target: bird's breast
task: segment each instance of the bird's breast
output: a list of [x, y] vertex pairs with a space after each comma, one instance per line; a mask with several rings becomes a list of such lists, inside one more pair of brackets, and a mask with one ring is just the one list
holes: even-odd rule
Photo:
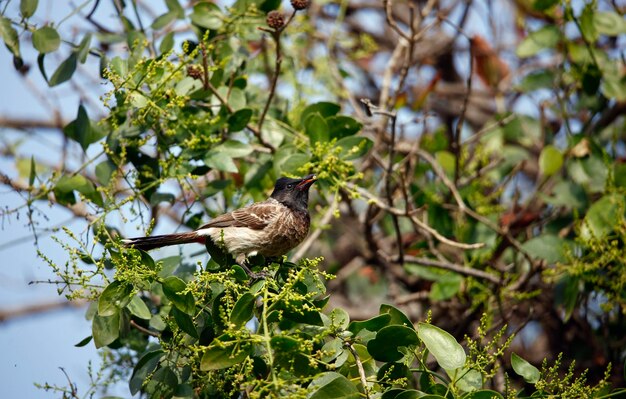
[[268, 235], [265, 248], [260, 249], [259, 253], [265, 256], [279, 256], [283, 255], [301, 243], [305, 239], [308, 234], [310, 223], [309, 213], [296, 211], [287, 211], [277, 218], [265, 229]]

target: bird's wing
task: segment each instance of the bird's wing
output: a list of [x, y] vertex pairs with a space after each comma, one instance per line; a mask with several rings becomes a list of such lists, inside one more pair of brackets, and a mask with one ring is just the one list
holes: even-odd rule
[[234, 211], [217, 217], [198, 229], [203, 229], [213, 227], [225, 228], [226, 227], [244, 227], [256, 230], [260, 230], [264, 228], [277, 217], [279, 210], [279, 205], [273, 203], [261, 202]]

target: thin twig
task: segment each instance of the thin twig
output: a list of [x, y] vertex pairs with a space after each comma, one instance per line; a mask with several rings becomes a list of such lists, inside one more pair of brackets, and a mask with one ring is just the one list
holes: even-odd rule
[[430, 291], [417, 291], [419, 292], [415, 292], [397, 297], [394, 301], [394, 303], [398, 305], [402, 305], [416, 301], [429, 299], [430, 295]]
[[354, 185], [350, 184], [348, 186], [352, 189], [357, 191], [357, 192], [379, 208], [385, 211], [401, 216], [407, 217], [424, 232], [432, 235], [440, 241], [454, 247], [464, 249], [476, 249], [484, 247], [485, 243], [477, 243], [469, 244], [457, 242], [449, 239], [443, 236], [433, 228], [418, 218], [413, 214], [401, 209], [390, 207], [383, 201], [366, 190]]
[[[392, 180], [395, 152], [396, 130], [396, 124], [397, 118], [395, 112], [380, 110], [367, 99], [362, 99], [361, 101], [368, 109], [368, 114], [372, 115], [377, 114], [385, 115], [391, 119], [391, 140], [389, 146], [389, 160], [386, 166], [385, 183], [385, 188], [387, 200], [389, 207], [394, 207], [393, 196], [393, 191], [391, 186]], [[396, 237], [399, 255], [400, 263], [404, 255], [404, 251], [401, 232], [397, 215], [392, 213], [391, 215]]]
[[366, 398], [368, 399], [370, 398], [365, 371], [362, 363], [358, 354], [352, 344], [345, 345], [352, 354], [355, 359], [355, 363], [356, 363], [364, 393]]
[[48, 303], [43, 303], [27, 305], [19, 308], [9, 309], [4, 310], [0, 308], [0, 323], [5, 322], [11, 319], [43, 313], [58, 309], [62, 309], [70, 307], [76, 307], [76, 308], [85, 306], [88, 302], [79, 300], [75, 301], [62, 300]]
[[59, 367], [60, 370], [62, 371], [66, 378], [68, 382], [69, 386], [71, 390], [70, 393], [72, 398], [76, 398], [77, 399], [79, 398], [77, 390], [76, 384], [72, 382], [69, 376], [63, 367]]
[[501, 284], [501, 279], [488, 272], [456, 264], [423, 257], [417, 257], [406, 255], [404, 261], [407, 263], [417, 264], [451, 271], [467, 276], [475, 277], [486, 280], [495, 284]]
[[266, 103], [262, 112], [259, 118], [258, 124], [257, 124], [259, 132], [261, 132], [264, 121], [276, 91], [277, 82], [280, 74], [282, 62], [281, 43], [281, 34], [284, 30], [292, 21], [296, 14], [297, 10], [294, 10], [282, 28], [271, 32], [275, 42], [275, 66], [273, 75], [270, 86], [270, 89]]
[[[467, 83], [467, 89], [464, 96], [461, 111], [455, 129], [453, 146], [452, 147], [453, 152], [456, 157], [454, 179], [455, 184], [457, 183], [460, 176], [461, 151], [461, 139], [462, 129], [466, 116], [466, 114], [472, 89], [473, 69], [473, 63], [474, 65], [472, 45], [468, 45], [469, 69], [466, 81]], [[438, 19], [450, 25], [469, 41], [471, 40], [461, 27], [457, 25], [446, 17], [438, 14]]]
[[464, 213], [467, 208], [458, 190], [455, 185], [447, 176], [445, 172], [439, 163], [434, 159], [430, 153], [419, 148], [417, 148], [416, 151], [418, 155], [429, 163], [433, 169], [435, 173], [441, 180], [444, 184], [450, 191], [455, 199], [460, 210]]
[[130, 323], [130, 325], [139, 331], [147, 335], [149, 335], [155, 337], [160, 337], [160, 333], [147, 329], [146, 328], [139, 325], [133, 320], [131, 320]]
[[388, 25], [399, 35], [407, 41], [410, 40], [409, 36], [400, 28], [395, 20], [394, 21], [393, 15], [392, 4], [391, 0], [383, 0], [383, 6], [385, 10], [385, 14]]

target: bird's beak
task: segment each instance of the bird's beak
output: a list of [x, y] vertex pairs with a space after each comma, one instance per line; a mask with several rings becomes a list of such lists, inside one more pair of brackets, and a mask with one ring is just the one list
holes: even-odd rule
[[313, 174], [312, 174], [305, 177], [297, 184], [296, 188], [300, 190], [305, 190], [309, 188], [317, 179], [315, 175]]

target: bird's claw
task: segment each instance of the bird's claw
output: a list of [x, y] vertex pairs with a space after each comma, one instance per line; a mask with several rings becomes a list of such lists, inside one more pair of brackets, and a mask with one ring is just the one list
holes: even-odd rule
[[271, 274], [269, 270], [263, 269], [262, 270], [258, 272], [253, 272], [243, 261], [243, 263], [239, 265], [241, 266], [253, 282], [262, 279], [266, 279], [271, 276]]
[[265, 269], [262, 270], [258, 272], [252, 272], [248, 273], [248, 274], [250, 278], [253, 282], [263, 279], [263, 280], [267, 280], [271, 276], [271, 272]]

